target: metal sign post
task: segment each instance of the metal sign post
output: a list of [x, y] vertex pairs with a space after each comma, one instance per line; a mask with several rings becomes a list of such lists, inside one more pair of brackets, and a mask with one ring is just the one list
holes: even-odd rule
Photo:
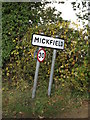
[[56, 55], [56, 50], [53, 50], [53, 56], [52, 61], [51, 70], [49, 82], [48, 92], [48, 96], [50, 96], [51, 92], [51, 88], [53, 80], [54, 67]]
[[[40, 64], [40, 62], [37, 58], [36, 68], [34, 80], [34, 82], [32, 94], [32, 98], [35, 98], [36, 89], [38, 77], [39, 70]], [[40, 46], [38, 51], [41, 49]], [[43, 34], [42, 32], [41, 34]], [[46, 57], [46, 54], [45, 55]], [[38, 55], [37, 56], [38, 58]], [[45, 59], [45, 58], [44, 57], [44, 59]]]
[[[48, 92], [48, 96], [50, 96], [51, 92], [51, 87], [53, 82], [53, 78], [54, 68], [56, 56], [56, 50], [54, 48], [52, 61], [51, 70], [49, 82]], [[59, 38], [58, 34], [57, 36], [56, 34], [56, 38]]]
[[[40, 63], [37, 59], [36, 69], [35, 73], [34, 82], [32, 94], [32, 98], [36, 97], [35, 96], [36, 89], [37, 83], [38, 75]], [[40, 47], [39, 48], [40, 50]]]
[[[57, 35], [56, 38], [44, 36], [44, 35], [33, 34], [32, 37], [32, 45], [43, 47], [52, 48], [54, 48], [52, 61], [51, 70], [49, 82], [48, 92], [48, 96], [50, 96], [51, 92], [51, 88], [53, 80], [54, 67], [56, 56], [56, 49], [64, 49], [64, 40], [60, 39]], [[37, 82], [39, 69], [40, 63], [38, 63], [42, 61], [46, 58], [43, 57], [47, 55], [45, 55], [46, 53], [42, 50], [44, 49], [40, 50], [40, 47], [38, 52], [37, 59], [38, 57], [36, 68], [34, 82], [32, 94], [32, 98], [36, 97], [35, 96]], [[42, 55], [42, 59], [41, 57]]]

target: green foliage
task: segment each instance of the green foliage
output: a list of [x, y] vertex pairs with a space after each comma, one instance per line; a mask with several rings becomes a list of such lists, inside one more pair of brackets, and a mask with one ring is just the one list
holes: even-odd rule
[[[35, 71], [36, 61], [34, 58], [34, 51], [35, 51], [37, 47], [31, 45], [31, 38], [33, 33], [35, 33], [39, 34], [43, 31], [45, 35], [54, 37], [58, 34], [60, 38], [65, 40], [65, 46], [64, 50], [57, 50], [57, 53], [55, 67], [54, 76], [55, 86], [58, 86], [58, 88], [60, 83], [64, 87], [66, 82], [71, 89], [72, 90], [80, 91], [82, 92], [87, 91], [88, 85], [89, 72], [88, 69], [88, 40], [86, 37], [88, 34], [88, 32], [83, 34], [83, 30], [78, 31], [69, 28], [69, 22], [61, 21], [63, 22], [58, 22], [55, 24], [37, 26], [33, 28], [30, 28], [29, 30], [22, 40], [20, 42], [19, 40], [15, 41], [16, 47], [11, 53], [10, 61], [6, 66], [3, 73], [5, 77], [4, 80], [5, 81], [9, 80], [9, 84], [10, 83], [13, 85], [18, 86], [18, 83], [22, 80], [29, 81], [27, 82], [31, 84], [33, 82]], [[52, 54], [52, 49], [46, 48], [45, 49], [45, 50], [47, 54], [44, 62], [42, 64], [41, 62], [39, 73], [39, 80], [46, 80], [48, 84], [49, 80], [50, 73]]]
[[[58, 20], [62, 20], [62, 18], [60, 16], [61, 13], [58, 13], [57, 15], [53, 12], [55, 12], [55, 8], [51, 9], [52, 8], [49, 8], [45, 10], [44, 11], [44, 6], [47, 4], [42, 4], [39, 2], [23, 2], [25, 3], [21, 2], [22, 3], [18, 2], [14, 2], [14, 3], [9, 2], [5, 3], [6, 2], [2, 3], [2, 62], [4, 63], [10, 58], [10, 54], [13, 49], [15, 49], [15, 44], [16, 46], [15, 40], [16, 42], [18, 38], [19, 42], [23, 36], [24, 36], [27, 31], [28, 27], [33, 26], [31, 27], [35, 27], [32, 25], [37, 25], [38, 23], [38, 25], [42, 24], [42, 21], [45, 25], [46, 24], [50, 22], [54, 22]], [[32, 22], [32, 24], [29, 23], [29, 20], [33, 21]], [[41, 21], [40, 19], [41, 17]]]
[[[83, 22], [84, 22], [83, 26], [84, 25], [85, 26], [85, 20], [86, 20], [88, 20], [88, 8], [89, 4], [87, 0], [82, 1], [72, 2], [71, 3], [73, 7], [73, 10], [76, 11], [76, 14], [79, 19], [79, 21], [82, 20], [84, 20]], [[81, 13], [82, 13], [82, 14], [81, 15]]]
[[[36, 9], [33, 17], [33, 13], [31, 9], [32, 4], [26, 3], [15, 3], [15, 5], [12, 3], [3, 3], [3, 47], [3, 59], [6, 60], [9, 58], [8, 62], [6, 62], [3, 66], [3, 74], [2, 78], [3, 84], [2, 90], [3, 90], [5, 96], [3, 98], [3, 112], [4, 116], [6, 116], [11, 115], [8, 117], [19, 117], [23, 116], [22, 112], [28, 114], [26, 116], [36, 117], [40, 115], [41, 116], [51, 116], [55, 117], [55, 113], [60, 112], [60, 110], [63, 110], [63, 101], [67, 103], [71, 98], [74, 91], [78, 93], [86, 93], [88, 89], [89, 76], [90, 74], [88, 66], [88, 47], [89, 43], [87, 37], [89, 34], [88, 29], [86, 33], [85, 31], [81, 29], [80, 31], [74, 30], [73, 28], [69, 28], [70, 22], [62, 20], [62, 18], [60, 18], [60, 14], [57, 15], [57, 18], [54, 13], [55, 9], [51, 10], [51, 8], [50, 8], [44, 11], [42, 8], [40, 13], [37, 9], [38, 14], [36, 14]], [[41, 34], [42, 31], [46, 36], [50, 36], [54, 37], [58, 34], [60, 38], [65, 40], [65, 43], [64, 50], [57, 50], [56, 60], [55, 64], [53, 80], [54, 80], [52, 87], [52, 91], [51, 96], [50, 98], [47, 97], [47, 93], [50, 74], [53, 50], [49, 48], [44, 48], [46, 52], [46, 57], [43, 63], [40, 63], [40, 67], [39, 71], [37, 87], [36, 95], [36, 99], [32, 102], [31, 96], [36, 66], [36, 59], [34, 59], [34, 54], [35, 50], [39, 47], [32, 46], [31, 43], [32, 33]], [[31, 19], [33, 22], [33, 28], [31, 25], [27, 30], [28, 24], [28, 19]], [[39, 19], [39, 17], [41, 17], [43, 22], [43, 24]], [[17, 92], [13, 93], [12, 87]], [[30, 12], [26, 13], [30, 8]], [[23, 9], [24, 6], [27, 9]], [[6, 95], [7, 95], [8, 96], [5, 100]], [[38, 8], [39, 4], [39, 2], [37, 6]], [[7, 27], [4, 29], [5, 25]], [[17, 8], [16, 10], [16, 6], [18, 6]], [[6, 8], [10, 7], [10, 9]], [[78, 27], [77, 24], [76, 27]], [[22, 16], [23, 13], [23, 18]], [[27, 31], [26, 33], [24, 32]], [[8, 106], [7, 108], [5, 107]], [[25, 114], [24, 115], [25, 118]]]
[[[61, 85], [60, 87], [57, 91], [57, 89], [55, 89], [55, 92], [53, 92], [51, 97], [48, 97], [47, 94], [47, 87], [45, 87], [49, 84], [45, 81], [40, 81], [40, 84], [39, 82], [37, 90], [36, 92], [37, 94], [35, 99], [32, 99], [32, 86], [31, 86], [26, 82], [28, 81], [23, 81], [21, 86], [17, 89], [13, 87], [11, 90], [4, 90], [2, 95], [3, 109], [2, 107], [3, 112], [2, 116], [4, 117], [2, 118], [30, 118], [35, 117], [33, 118], [39, 117], [37, 118], [45, 117], [43, 118], [56, 117], [61, 117], [64, 112], [69, 111], [71, 112], [73, 108], [77, 107], [79, 108], [81, 104], [82, 106], [82, 101], [84, 98], [86, 101], [86, 96], [85, 98], [81, 95], [77, 94], [76, 93], [75, 91], [73, 95], [72, 95], [68, 88], [66, 86], [63, 91], [62, 87], [63, 88]], [[67, 85], [68, 84], [64, 85], [67, 86]], [[24, 87], [27, 86], [29, 87]], [[86, 95], [86, 93], [84, 94]], [[86, 107], [86, 104], [85, 105]]]
[[37, 13], [40, 8], [38, 7], [41, 6], [41, 3], [36, 3], [36, 4], [32, 2], [33, 3], [13, 2], [6, 2], [8, 3], [3, 2], [2, 5], [2, 62], [4, 62], [4, 61], [9, 59], [11, 51], [15, 48], [15, 42], [13, 42], [17, 40], [18, 37], [19, 41], [24, 35], [27, 30], [27, 29], [29, 26], [29, 20], [33, 20], [31, 21], [35, 24], [38, 23], [39, 19], [39, 17]]

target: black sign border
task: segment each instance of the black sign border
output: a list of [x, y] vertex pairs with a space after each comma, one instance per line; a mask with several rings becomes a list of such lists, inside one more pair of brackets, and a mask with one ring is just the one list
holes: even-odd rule
[[[43, 34], [39, 34], [33, 33], [32, 36], [31, 41], [31, 45], [44, 48], [56, 49], [57, 50], [63, 50], [61, 51], [65, 50], [65, 44], [64, 45], [64, 49], [54, 48], [49, 47], [45, 46], [34, 45], [32, 44], [33, 36], [34, 34], [43, 36], [55, 38], [61, 39], [62, 38], [56, 37], [48, 36]], [[64, 42], [65, 43], [65, 39]], [[63, 40], [64, 39], [62, 39], [62, 40]]]

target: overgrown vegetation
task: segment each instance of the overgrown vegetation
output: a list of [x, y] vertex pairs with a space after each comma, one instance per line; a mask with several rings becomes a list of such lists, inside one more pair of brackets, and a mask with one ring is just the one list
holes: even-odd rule
[[[52, 9], [50, 8], [45, 11], [44, 8], [45, 4], [44, 3], [42, 4], [39, 2], [36, 3], [34, 2], [29, 3], [31, 2], [22, 3], [24, 2], [14, 2], [16, 3], [11, 2], [7, 2], [5, 3], [6, 2], [2, 3], [2, 32], [3, 30], [2, 35], [2, 51], [3, 49], [2, 54], [2, 60], [3, 64], [10, 58], [10, 54], [13, 49], [14, 49], [16, 44], [15, 43], [14, 41], [19, 40], [24, 36], [27, 31], [28, 27], [30, 27], [29, 19], [30, 20], [31, 20], [33, 25], [39, 24], [41, 23], [40, 18], [41, 16], [45, 24], [45, 20], [47, 22], [50, 20], [54, 22], [54, 21], [58, 19], [53, 16], [57, 15], [54, 13], [55, 9]], [[60, 17], [59, 19], [61, 19]], [[59, 17], [59, 14], [58, 15]]]
[[[19, 82], [24, 80], [30, 82], [28, 83], [32, 83], [34, 78], [34, 74], [36, 62], [33, 55], [36, 48], [37, 47], [32, 46], [31, 43], [31, 38], [33, 33], [37, 33], [44, 32], [45, 35], [54, 37], [58, 34], [60, 38], [64, 39], [65, 41], [65, 48], [62, 52], [62, 50], [57, 50], [57, 54], [55, 66], [55, 70], [54, 77], [55, 85], [59, 85], [59, 83], [64, 85], [64, 83], [66, 83], [73, 89], [75, 89], [83, 92], [87, 90], [88, 82], [89, 71], [88, 70], [88, 39], [85, 38], [85, 36], [89, 33], [82, 33], [83, 31], [81, 30], [80, 32], [69, 28], [69, 22], [62, 21], [61, 24], [59, 21], [57, 24], [45, 25], [37, 26], [33, 28], [30, 28], [26, 35], [25, 35], [23, 39], [19, 40], [18, 39], [15, 41], [16, 47], [11, 53], [10, 62], [6, 64], [6, 66], [3, 73], [5, 77], [4, 80], [5, 81], [9, 80], [7, 81], [13, 85], [17, 85], [21, 83]], [[47, 48], [45, 48], [47, 55], [45, 60], [42, 64], [41, 62], [40, 75], [39, 73], [40, 79], [44, 79], [48, 81], [48, 79], [50, 75], [50, 70], [52, 55], [52, 50]], [[43, 72], [43, 76], [42, 74]]]
[[[40, 9], [39, 6], [41, 6], [41, 3], [36, 3], [38, 4], [32, 3], [28, 3], [18, 2], [12, 3], [14, 2], [8, 2], [6, 3], [2, 3], [3, 7], [2, 5], [2, 32], [3, 30], [2, 39], [3, 37], [2, 45], [3, 49], [2, 47], [3, 51], [2, 56], [3, 62], [8, 59], [9, 59], [11, 51], [13, 50], [15, 46], [14, 41], [18, 39], [20, 40], [24, 35], [27, 30], [27, 29], [29, 26], [29, 20], [32, 20], [34, 24], [39, 22], [39, 15], [37, 13], [39, 10]], [[35, 10], [33, 9], [34, 7], [35, 9]]]
[[[3, 115], [4, 117], [20, 117], [22, 113], [23, 112], [27, 114], [26, 116], [36, 117], [40, 115], [41, 116], [46, 116], [46, 117], [50, 116], [55, 117], [53, 113], [58, 113], [58, 111], [62, 110], [62, 109], [75, 93], [79, 94], [81, 98], [87, 93], [88, 89], [89, 76], [90, 74], [88, 66], [88, 41], [87, 37], [89, 33], [88, 32], [84, 32], [82, 29], [79, 31], [72, 28], [69, 28], [70, 23], [69, 21], [65, 21], [60, 18], [60, 14], [59, 13], [56, 17], [54, 13], [55, 9], [48, 8], [45, 12], [44, 9], [37, 15], [34, 12], [33, 14], [37, 16], [36, 20], [38, 22], [33, 23], [33, 27], [31, 26], [30, 25], [27, 29], [28, 23], [28, 17], [32, 18], [32, 12], [32, 10], [29, 14], [29, 9], [30, 9], [28, 3], [21, 3], [22, 6], [18, 6], [17, 10], [16, 7], [11, 4], [13, 3], [5, 3], [3, 4], [4, 8], [3, 27], [3, 60], [7, 60], [9, 58], [8, 62], [4, 63], [3, 66], [3, 79], [2, 77], [3, 86], [2, 91], [3, 89]], [[57, 34], [60, 38], [65, 40], [65, 46], [64, 50], [57, 50], [57, 53], [55, 65], [54, 76], [53, 75], [54, 82], [52, 87], [52, 91], [51, 98], [48, 98], [47, 93], [50, 73], [51, 67], [51, 63], [53, 50], [49, 48], [44, 48], [46, 52], [46, 57], [43, 63], [40, 64], [40, 68], [39, 72], [37, 88], [36, 96], [35, 100], [31, 100], [31, 94], [32, 90], [35, 71], [36, 63], [36, 59], [34, 59], [34, 54], [35, 50], [39, 47], [32, 46], [31, 43], [32, 33], [41, 34], [42, 32], [47, 36], [55, 37]], [[27, 9], [28, 13], [26, 14], [24, 7], [27, 6], [26, 11]], [[12, 12], [11, 10], [14, 10], [15, 8], [15, 12], [12, 16]], [[5, 14], [8, 15], [7, 21], [6, 22]], [[42, 20], [42, 21], [38, 20], [41, 14]], [[7, 10], [6, 6], [10, 6], [10, 9]], [[18, 11], [19, 13], [24, 15], [19, 16]], [[15, 3], [16, 6], [20, 3]], [[4, 29], [5, 24], [6, 25], [6, 29]], [[12, 19], [16, 16], [18, 16], [14, 19]], [[22, 12], [19, 11], [21, 8]], [[22, 28], [22, 25], [26, 25], [24, 26]], [[26, 29], [28, 31], [25, 33]], [[78, 25], [75, 26], [78, 27]], [[20, 112], [19, 116], [18, 115]]]
[[[53, 118], [57, 117], [59, 118], [62, 114], [63, 113], [67, 111], [71, 111], [76, 108], [79, 108], [82, 104], [82, 100], [88, 100], [86, 93], [85, 92], [85, 96], [83, 96], [75, 92], [72, 95], [70, 91], [66, 86], [67, 86], [66, 83], [64, 88], [61, 84], [59, 88], [59, 89], [53, 86], [52, 87], [52, 96], [50, 97], [47, 96], [47, 87], [48, 85], [47, 81], [38, 80], [38, 84], [36, 94], [36, 98], [34, 99], [31, 98], [32, 94], [32, 87], [29, 86], [28, 83], [27, 83], [23, 81], [23, 83], [19, 89], [5, 90], [3, 92], [3, 119], [4, 117], [13, 118], [31, 118], [36, 117], [41, 118], [45, 117], [46, 118], [53, 117]], [[22, 90], [20, 90], [21, 87]], [[27, 84], [27, 88], [26, 86]]]

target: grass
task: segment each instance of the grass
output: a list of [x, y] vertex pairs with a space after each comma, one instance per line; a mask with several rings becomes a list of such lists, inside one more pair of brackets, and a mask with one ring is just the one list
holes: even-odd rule
[[72, 98], [70, 91], [67, 91], [67, 94], [65, 94], [65, 88], [63, 89], [57, 88], [59, 89], [55, 89], [56, 88], [52, 86], [52, 88], [53, 90], [54, 88], [54, 92], [52, 91], [51, 97], [48, 97], [47, 94], [47, 86], [48, 86], [47, 82], [43, 81], [39, 83], [39, 81], [37, 87], [36, 95], [35, 99], [33, 99], [31, 98], [32, 94], [32, 88], [33, 84], [30, 86], [26, 88], [22, 89], [27, 83], [26, 84], [25, 80], [21, 87], [17, 89], [16, 88], [12, 89], [4, 90], [2, 95], [3, 97], [3, 119], [4, 117], [9, 118], [21, 118], [21, 117], [25, 118], [30, 117], [28, 118], [35, 117], [57, 117], [57, 116], [65, 111], [71, 110], [71, 109], [75, 107], [79, 107], [80, 105], [81, 98], [79, 95], [76, 101], [75, 96], [75, 94]]

